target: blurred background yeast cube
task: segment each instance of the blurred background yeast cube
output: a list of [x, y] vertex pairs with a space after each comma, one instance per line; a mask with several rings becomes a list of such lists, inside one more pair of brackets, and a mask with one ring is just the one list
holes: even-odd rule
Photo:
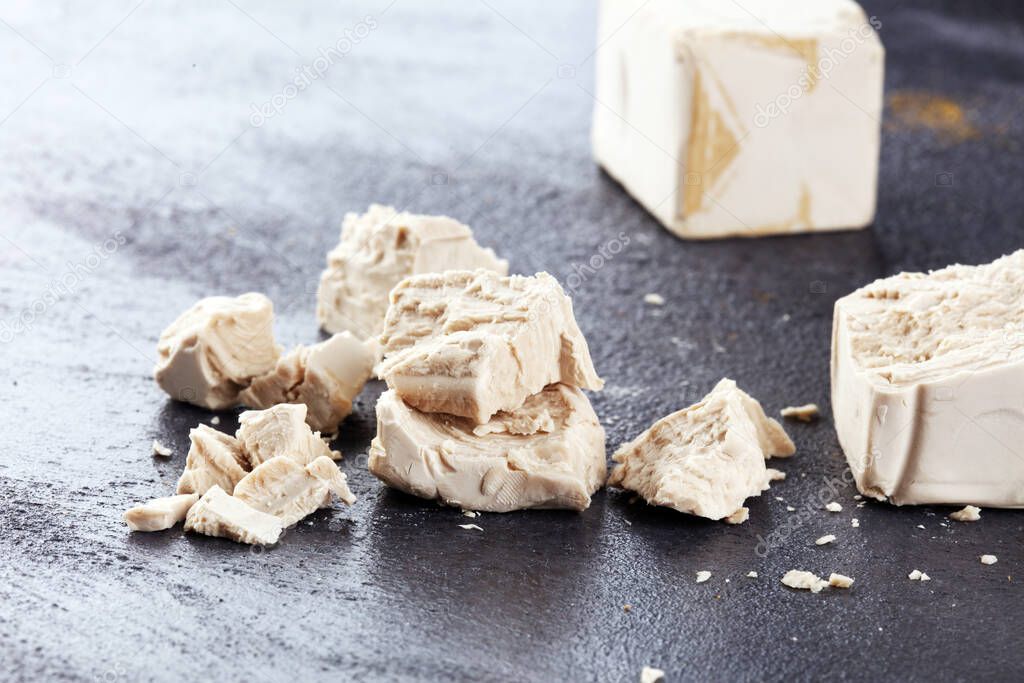
[[863, 228], [872, 222], [875, 213], [884, 73], [884, 50], [877, 34], [882, 22], [869, 16], [852, 0], [621, 0], [602, 0], [598, 27], [597, 74], [592, 139], [595, 160], [668, 229], [681, 237], [697, 239]]

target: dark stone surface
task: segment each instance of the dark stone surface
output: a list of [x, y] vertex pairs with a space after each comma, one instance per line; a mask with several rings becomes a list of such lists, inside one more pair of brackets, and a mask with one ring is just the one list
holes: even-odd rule
[[[873, 229], [856, 233], [697, 244], [673, 239], [590, 162], [588, 143], [595, 10], [591, 1], [428, 4], [380, 0], [345, 4], [250, 3], [19, 5], [0, 9], [0, 263], [2, 445], [0, 460], [0, 676], [13, 680], [634, 680], [645, 663], [664, 668], [674, 680], [1020, 678], [1024, 624], [1020, 512], [986, 510], [979, 524], [940, 526], [947, 509], [855, 505], [853, 487], [825, 488], [846, 469], [830, 420], [787, 425], [800, 453], [782, 466], [790, 478], [751, 504], [751, 521], [735, 528], [633, 503], [621, 492], [600, 492], [586, 513], [534, 512], [481, 516], [482, 533], [462, 531], [459, 512], [386, 491], [364, 468], [378, 386], [367, 388], [339, 441], [358, 504], [319, 512], [266, 552], [182, 533], [130, 534], [119, 517], [128, 505], [170, 492], [185, 460], [188, 429], [212, 415], [168, 401], [150, 379], [156, 337], [167, 322], [200, 296], [260, 289], [276, 300], [282, 343], [316, 340], [312, 291], [342, 214], [376, 201], [462, 218], [524, 273], [544, 269], [563, 279], [622, 232], [630, 243], [573, 291], [579, 317], [608, 388], [593, 398], [608, 431], [609, 452], [657, 418], [702, 396], [721, 376], [730, 375], [774, 412], [788, 404], [815, 400], [827, 410], [830, 319], [833, 299], [883, 274], [993, 258], [1023, 245], [1024, 18], [1017, 2], [870, 2], [888, 50], [887, 90], [937, 93], [960, 103], [979, 135], [962, 140], [886, 119], [878, 219]], [[301, 66], [348, 34], [352, 50], [260, 127], [250, 126], [251, 107], [280, 92]], [[791, 567], [855, 576], [855, 588], [816, 595], [785, 589], [778, 580]], [[150, 457], [153, 437], [175, 448], [169, 461]], [[845, 505], [841, 514], [821, 513], [819, 504], [834, 497]], [[786, 539], [760, 554], [759, 541], [777, 531]], [[646, 291], [666, 297], [661, 309], [642, 304]], [[906, 580], [913, 567], [930, 573], [930, 584]], [[818, 549], [812, 539], [832, 531], [836, 544]], [[996, 566], [979, 565], [982, 552], [1000, 556]], [[698, 586], [693, 575], [704, 568], [714, 577]]]

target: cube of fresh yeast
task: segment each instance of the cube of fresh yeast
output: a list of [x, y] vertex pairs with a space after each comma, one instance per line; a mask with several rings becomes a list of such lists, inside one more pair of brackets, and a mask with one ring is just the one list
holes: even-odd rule
[[191, 493], [153, 499], [143, 504], [131, 508], [124, 513], [124, 520], [132, 530], [149, 532], [169, 529], [179, 522], [184, 521], [188, 511], [200, 498], [199, 494]]
[[348, 331], [360, 339], [374, 339], [381, 333], [388, 304], [388, 293], [400, 281], [410, 275], [454, 269], [489, 269], [504, 275], [508, 272], [508, 261], [497, 258], [494, 252], [477, 244], [469, 227], [449, 217], [411, 214], [397, 211], [392, 207], [373, 204], [365, 214], [348, 213], [343, 220], [340, 242], [327, 256], [327, 268], [322, 272], [318, 294], [317, 317], [323, 329], [333, 333]]
[[851, 0], [602, 0], [599, 23], [596, 90], [592, 140], [595, 159], [668, 229], [681, 237], [698, 239], [818, 231], [863, 227], [872, 222], [875, 210], [885, 52], [873, 28], [881, 25]]
[[185, 522], [185, 531], [192, 531], [206, 535], [231, 539], [237, 542], [255, 545], [271, 545], [277, 542], [285, 526], [278, 517], [252, 508], [241, 500], [230, 495], [218, 486], [212, 486], [188, 511]]
[[284, 527], [291, 526], [320, 508], [329, 506], [333, 493], [350, 505], [356, 501], [347, 484], [346, 477], [330, 459], [323, 456], [304, 466], [288, 456], [277, 456], [266, 461], [256, 467], [236, 485], [233, 496], [255, 509], [279, 518]]
[[481, 425], [499, 411], [515, 411], [529, 397], [555, 382], [598, 391], [603, 385], [594, 368], [586, 341], [576, 322], [571, 301], [554, 278], [545, 272], [532, 276], [501, 276], [491, 271], [477, 270], [421, 275], [408, 278], [393, 289], [382, 340], [385, 357], [380, 367], [383, 378], [402, 400], [423, 412], [441, 412], [470, 418]]
[[157, 347], [158, 359], [154, 372], [156, 383], [173, 398], [215, 410], [237, 405], [239, 392], [254, 378], [272, 371], [281, 352], [273, 337], [273, 307], [269, 299], [262, 294], [248, 293], [234, 298], [219, 296], [202, 299], [181, 315], [161, 334]]
[[588, 508], [591, 496], [604, 482], [606, 473], [605, 434], [587, 397], [578, 389], [557, 383], [528, 398], [519, 409], [494, 415], [486, 424], [478, 425], [470, 420], [452, 415], [423, 413], [405, 404], [393, 390], [383, 393], [377, 404], [378, 433], [370, 448], [369, 470], [388, 485], [410, 494], [470, 510], [501, 512], [530, 508], [558, 508], [581, 510]]
[[620, 447], [612, 458], [618, 464], [609, 475], [608, 485], [637, 491], [649, 504], [670, 507], [679, 511], [716, 520], [743, 521], [746, 517], [745, 500], [766, 490], [771, 478], [764, 461], [773, 456], [785, 457], [795, 453], [795, 446], [778, 422], [766, 416], [759, 403], [737, 387], [735, 381], [723, 379], [698, 403], [662, 418], [632, 441]]
[[300, 345], [280, 358], [272, 372], [255, 378], [247, 389], [240, 393], [240, 401], [248, 407], [261, 409], [284, 403], [303, 404], [307, 407], [306, 420], [312, 429], [327, 432], [335, 432], [341, 421], [351, 413], [353, 402], [371, 375], [376, 358], [376, 342], [361, 342], [348, 332], [342, 332], [323, 342], [307, 347]]
[[1024, 249], [982, 266], [956, 265], [928, 273], [903, 273], [876, 281], [835, 302], [831, 367], [833, 413], [836, 431], [861, 493], [898, 504], [969, 504], [987, 507], [1024, 507], [1024, 290], [1024, 253]]

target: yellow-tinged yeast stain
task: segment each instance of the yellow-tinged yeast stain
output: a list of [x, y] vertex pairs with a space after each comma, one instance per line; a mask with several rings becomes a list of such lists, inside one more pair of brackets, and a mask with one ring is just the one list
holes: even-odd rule
[[958, 142], [962, 142], [977, 137], [980, 133], [970, 122], [963, 108], [958, 103], [947, 97], [925, 91], [909, 90], [898, 90], [888, 94], [887, 103], [891, 115], [889, 120], [902, 127], [914, 129], [928, 129], [945, 138]]
[[739, 142], [735, 133], [730, 129], [722, 115], [711, 107], [709, 94], [703, 82], [700, 68], [694, 70], [693, 92], [690, 133], [687, 148], [683, 195], [683, 217], [691, 216], [701, 211], [704, 201], [705, 187], [710, 190], [736, 157], [739, 151]]

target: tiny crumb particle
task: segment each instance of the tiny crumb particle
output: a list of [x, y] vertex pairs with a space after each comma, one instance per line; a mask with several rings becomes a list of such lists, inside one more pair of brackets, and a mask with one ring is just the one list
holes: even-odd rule
[[660, 295], [656, 293], [648, 293], [644, 295], [644, 302], [650, 305], [661, 306], [665, 304], [665, 299]]
[[783, 418], [791, 418], [805, 422], [809, 422], [818, 417], [820, 412], [819, 408], [816, 404], [811, 403], [800, 406], [790, 407], [783, 408], [780, 413]]
[[696, 573], [696, 583], [702, 583], [708, 581], [711, 577], [711, 572], [706, 570], [701, 570]]
[[866, 501], [862, 501], [862, 502], [857, 503], [857, 507], [860, 508], [861, 508], [865, 507], [866, 503]]
[[758, 578], [758, 573], [755, 571], [750, 571], [745, 575], [749, 578]]
[[989, 554], [985, 554], [980, 556], [980, 560], [982, 564], [987, 565], [992, 565], [996, 563], [999, 559], [994, 555]]
[[471, 518], [475, 518], [479, 516], [479, 513], [475, 511], [469, 510], [463, 510], [462, 512], [463, 516]]
[[859, 528], [860, 524], [858, 518], [853, 518], [851, 521], [851, 526], [854, 528]]
[[917, 569], [913, 569], [908, 575], [908, 579], [916, 581], [929, 581], [930, 577], [925, 573]]
[[745, 523], [749, 518], [749, 510], [746, 506], [741, 508], [724, 519], [727, 524], [734, 525]]
[[785, 502], [785, 500], [783, 497], [779, 496], [775, 496], [775, 500], [779, 501], [780, 502]]
[[458, 526], [465, 530], [473, 530], [484, 531], [481, 527], [475, 524], [462, 524]]
[[948, 517], [954, 521], [963, 522], [974, 522], [979, 520], [981, 510], [978, 506], [968, 505], [961, 509], [949, 514]]
[[221, 420], [219, 416], [213, 416], [210, 421], [211, 424], [216, 426], [220, 424]]
[[641, 672], [640, 683], [657, 683], [665, 681], [665, 672], [662, 670], [648, 666], [644, 666]]
[[853, 578], [837, 573], [831, 573], [828, 582], [830, 586], [841, 588], [850, 588], [854, 582]]
[[825, 506], [826, 510], [833, 513], [837, 513], [842, 511], [842, 505], [839, 503], [834, 501], [829, 503]]
[[815, 544], [819, 546], [828, 544], [832, 543], [836, 540], [836, 536], [833, 534], [827, 534], [816, 539]]
[[623, 604], [622, 608], [624, 612], [629, 613], [632, 609], [632, 605], [630, 604]]
[[155, 439], [152, 443], [152, 453], [157, 456], [164, 457], [169, 457], [173, 455], [173, 451], [169, 448]]
[[925, 529], [926, 527], [924, 525], [918, 524], [917, 527], [919, 529]]
[[788, 505], [787, 504], [786, 509], [788, 512], [792, 512], [796, 511], [796, 508], [792, 506]]
[[863, 499], [863, 496], [860, 494], [855, 494], [853, 497], [853, 499], [859, 501]]
[[780, 481], [784, 481], [786, 478], [786, 473], [780, 470], [772, 468], [767, 468], [769, 482]]

